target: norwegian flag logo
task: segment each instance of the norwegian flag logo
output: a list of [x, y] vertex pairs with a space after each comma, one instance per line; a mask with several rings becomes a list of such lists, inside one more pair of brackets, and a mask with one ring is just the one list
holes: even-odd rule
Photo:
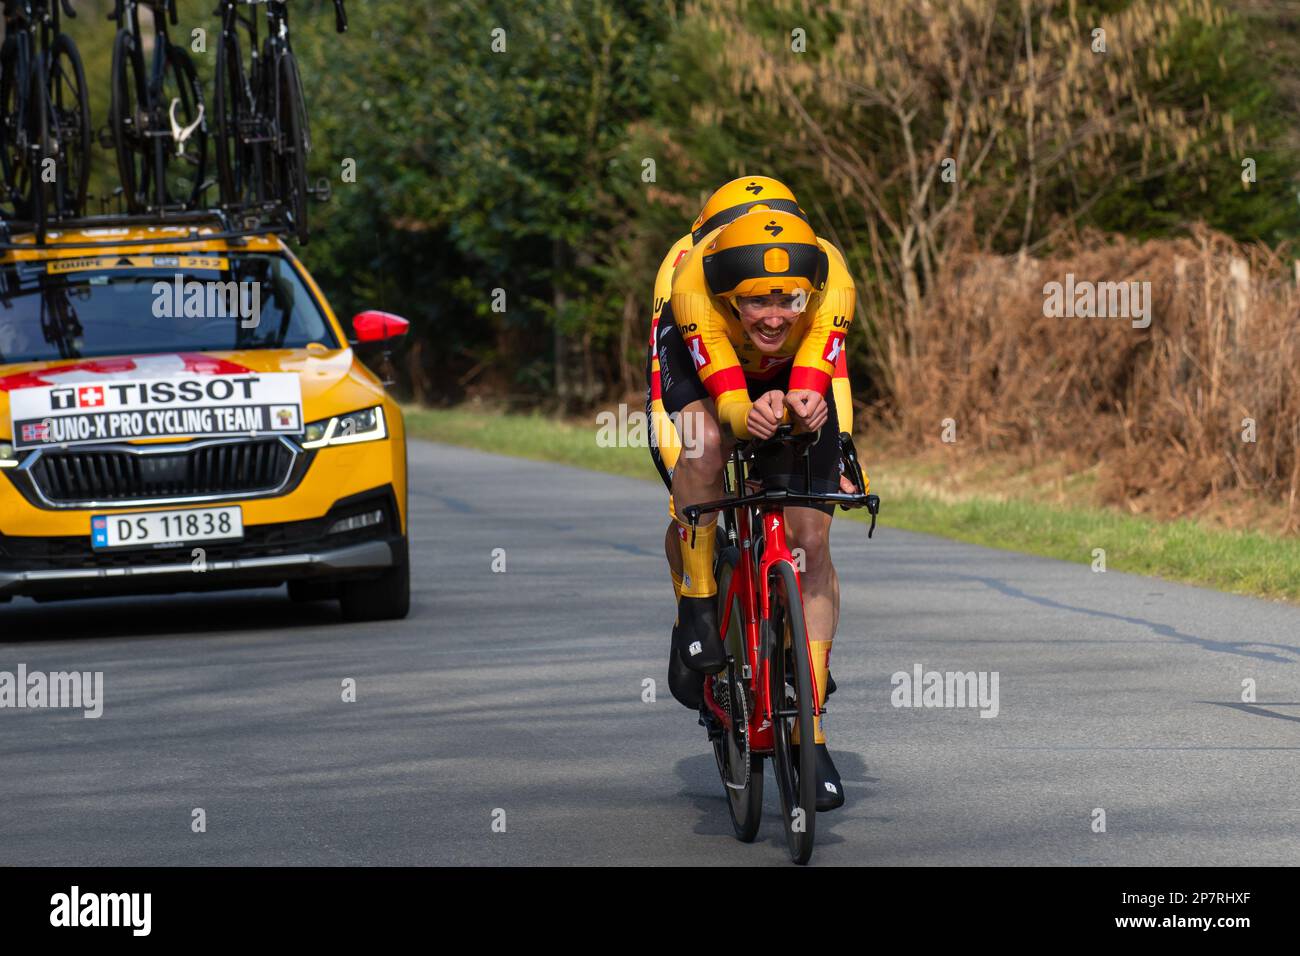
[[843, 332], [834, 332], [829, 336], [826, 348], [823, 355], [823, 360], [829, 363], [835, 363], [838, 359], [842, 350], [845, 336]]
[[49, 422], [40, 422], [42, 423], [24, 424], [21, 428], [21, 439], [24, 443], [48, 441], [49, 433]]
[[702, 368], [710, 363], [709, 355], [703, 343], [701, 336], [696, 335], [688, 338], [687, 342], [694, 365], [696, 369]]

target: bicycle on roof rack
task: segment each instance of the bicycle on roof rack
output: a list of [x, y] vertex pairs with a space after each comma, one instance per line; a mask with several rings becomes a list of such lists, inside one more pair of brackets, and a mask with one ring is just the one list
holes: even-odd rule
[[[259, 210], [276, 201], [284, 203], [300, 243], [308, 240], [307, 198], [311, 192], [328, 199], [328, 180], [322, 179], [315, 188], [307, 184], [306, 160], [311, 144], [300, 72], [290, 42], [287, 3], [283, 0], [221, 0], [214, 13], [222, 19], [222, 30], [217, 50], [214, 97], [216, 158], [221, 201], [226, 208]], [[344, 0], [334, 0], [336, 32], [343, 33], [348, 28]], [[257, 6], [265, 7], [266, 37], [259, 42]], [[246, 35], [249, 52], [247, 68], [241, 50], [240, 30]], [[245, 15], [239, 7], [249, 7]]]
[[[119, 24], [113, 48], [110, 120], [109, 131], [128, 212], [135, 213], [193, 209], [210, 183], [205, 183], [207, 132], [204, 120], [204, 102], [195, 67], [187, 52], [168, 40], [167, 19], [175, 27], [177, 20], [175, 0], [117, 0], [109, 18]], [[146, 69], [144, 54], [146, 46], [140, 23], [141, 6], [150, 8], [154, 29], [152, 60]]]
[[75, 42], [61, 31], [60, 14], [76, 17], [69, 0], [4, 0], [5, 41], [0, 49], [0, 172], [4, 197], [11, 204], [16, 218], [29, 220], [41, 240], [52, 211], [54, 218], [83, 213], [89, 173], [90, 117], [84, 70]]

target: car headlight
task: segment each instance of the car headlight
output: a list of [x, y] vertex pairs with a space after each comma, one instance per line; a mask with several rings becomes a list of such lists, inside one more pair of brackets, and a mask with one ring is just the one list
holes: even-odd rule
[[312, 449], [335, 445], [342, 445], [379, 440], [387, 437], [386, 425], [382, 409], [378, 406], [310, 423], [306, 427], [303, 448]]
[[0, 440], [0, 468], [10, 468], [17, 467], [19, 463], [19, 455], [11, 442]]

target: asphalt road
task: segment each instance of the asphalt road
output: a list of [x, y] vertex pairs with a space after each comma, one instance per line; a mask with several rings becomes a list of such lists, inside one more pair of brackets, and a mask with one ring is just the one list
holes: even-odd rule
[[[415, 442], [411, 458], [414, 609], [406, 622], [346, 626], [331, 605], [292, 605], [283, 590], [39, 605], [23, 600], [0, 608], [0, 669], [104, 671], [104, 713], [0, 709], [0, 864], [92, 865], [461, 864], [786, 864], [770, 768], [763, 828], [753, 846], [734, 841], [710, 750], [695, 718], [671, 698], [664, 678], [672, 602], [662, 554], [664, 495], [656, 484]], [[828, 733], [847, 787], [848, 805], [818, 818], [815, 864], [1293, 865], [1300, 862], [1300, 609], [891, 530], [887, 486], [882, 474], [874, 487], [885, 500], [884, 526], [870, 542], [861, 524], [837, 519], [831, 539], [844, 595]], [[998, 672], [998, 716], [982, 719], [977, 709], [893, 707], [891, 674], [922, 670]], [[1257, 703], [1241, 702], [1244, 679], [1255, 680]], [[207, 832], [192, 832], [193, 809], [204, 809]], [[341, 700], [344, 679], [356, 680], [356, 702]], [[645, 679], [657, 680], [657, 700], [643, 701]], [[492, 571], [495, 548], [504, 549], [505, 573]], [[1097, 807], [1105, 811], [1105, 832], [1094, 832]]]

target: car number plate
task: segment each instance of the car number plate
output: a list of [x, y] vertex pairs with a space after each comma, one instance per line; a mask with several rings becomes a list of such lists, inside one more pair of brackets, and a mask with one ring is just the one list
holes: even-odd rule
[[235, 506], [229, 507], [93, 516], [91, 520], [92, 544], [95, 549], [149, 546], [217, 540], [241, 539], [243, 535], [242, 508]]

